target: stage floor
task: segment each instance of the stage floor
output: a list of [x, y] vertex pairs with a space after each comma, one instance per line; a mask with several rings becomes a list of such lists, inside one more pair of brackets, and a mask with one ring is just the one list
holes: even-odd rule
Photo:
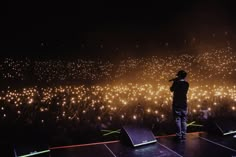
[[74, 145], [68, 146], [52, 147], [48, 149], [48, 152], [45, 152], [39, 155], [33, 155], [39, 157], [95, 157], [93, 156], [100, 157], [207, 157], [211, 156], [218, 157], [236, 157], [236, 138], [233, 138], [233, 135], [223, 136], [225, 137], [214, 136], [210, 136], [205, 133], [188, 133], [185, 142], [176, 142], [174, 139], [174, 135], [157, 137], [157, 143], [147, 145], [133, 148], [124, 144], [120, 143], [120, 141], [114, 141], [98, 143], [94, 143], [81, 145]]

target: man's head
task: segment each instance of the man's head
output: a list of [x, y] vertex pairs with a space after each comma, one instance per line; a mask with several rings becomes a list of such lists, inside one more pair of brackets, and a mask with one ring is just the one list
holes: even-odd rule
[[179, 78], [182, 79], [186, 78], [187, 74], [188, 73], [183, 70], [181, 70], [175, 75]]

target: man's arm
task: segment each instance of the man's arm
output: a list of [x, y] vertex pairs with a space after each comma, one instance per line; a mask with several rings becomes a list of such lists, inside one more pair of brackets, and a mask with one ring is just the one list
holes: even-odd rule
[[170, 88], [170, 91], [173, 92], [175, 90], [176, 86], [176, 82], [175, 80]]

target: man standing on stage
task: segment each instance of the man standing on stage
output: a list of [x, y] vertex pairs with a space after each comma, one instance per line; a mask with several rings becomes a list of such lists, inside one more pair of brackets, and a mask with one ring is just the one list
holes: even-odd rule
[[172, 106], [173, 110], [173, 113], [176, 125], [176, 137], [178, 141], [185, 140], [185, 137], [187, 129], [187, 122], [186, 124], [187, 118], [187, 94], [189, 86], [189, 84], [185, 79], [187, 75], [187, 74], [184, 70], [180, 70], [177, 74], [175, 79], [170, 80], [168, 81], [173, 81], [173, 83], [171, 87], [170, 86], [170, 91], [173, 92], [173, 102]]

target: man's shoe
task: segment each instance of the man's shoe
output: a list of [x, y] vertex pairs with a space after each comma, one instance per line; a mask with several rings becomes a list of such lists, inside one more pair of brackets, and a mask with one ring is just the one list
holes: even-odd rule
[[175, 138], [175, 141], [180, 142], [182, 141], [182, 137], [178, 136], [175, 136], [174, 140]]

